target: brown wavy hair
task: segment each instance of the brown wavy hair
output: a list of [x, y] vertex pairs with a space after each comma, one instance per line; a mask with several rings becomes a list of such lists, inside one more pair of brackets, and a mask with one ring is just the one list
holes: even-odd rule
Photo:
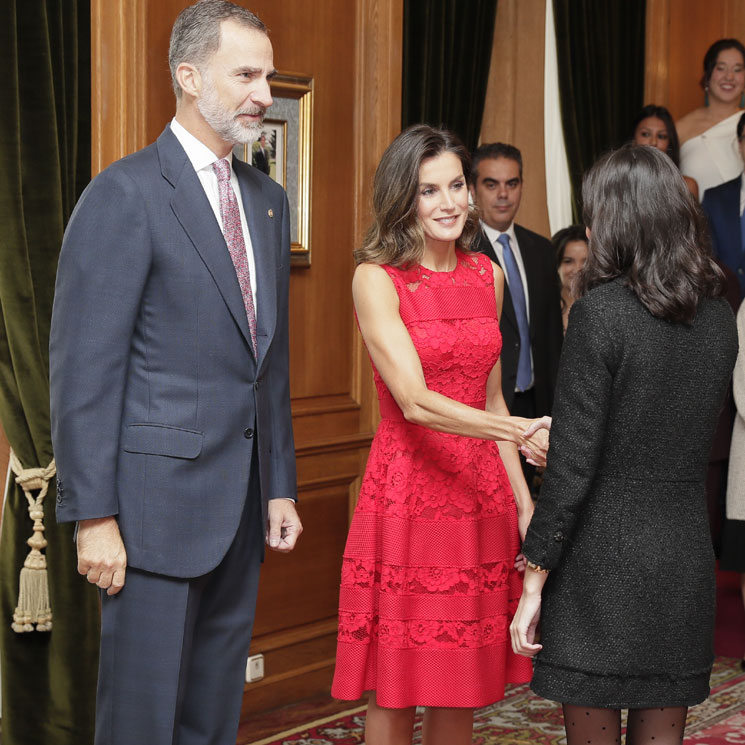
[[584, 222], [591, 229], [588, 260], [578, 279], [578, 295], [583, 295], [594, 287], [620, 277], [652, 315], [672, 322], [689, 324], [694, 320], [701, 298], [722, 296], [724, 289], [724, 276], [713, 260], [704, 218], [672, 160], [655, 148], [630, 144], [602, 156], [587, 173], [583, 182]]
[[[355, 262], [405, 266], [420, 263], [425, 245], [425, 236], [417, 215], [419, 172], [422, 162], [449, 151], [459, 158], [463, 170], [464, 184], [470, 172], [470, 155], [458, 137], [449, 131], [418, 123], [407, 128], [396, 137], [383, 154], [374, 178], [372, 199], [373, 221], [364, 238], [362, 245], [354, 251]], [[469, 207], [463, 231], [455, 245], [467, 252], [478, 237], [480, 228], [475, 210]]]

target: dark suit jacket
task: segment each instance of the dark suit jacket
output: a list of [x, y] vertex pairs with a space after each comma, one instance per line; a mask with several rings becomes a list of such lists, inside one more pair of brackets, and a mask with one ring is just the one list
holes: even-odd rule
[[93, 180], [79, 200], [65, 234], [58, 271], [50, 341], [50, 372], [52, 435], [58, 473], [57, 517], [61, 522], [117, 515], [131, 567], [171, 576], [192, 577], [207, 573], [219, 563], [233, 540], [247, 496], [250, 470], [258, 467], [264, 519], [267, 498], [296, 496], [296, 483], [289, 394], [288, 307], [290, 246], [288, 201], [282, 188], [248, 164], [234, 161], [255, 256], [257, 280], [257, 355], [253, 351], [240, 288], [225, 240], [198, 177], [181, 145], [168, 126], [156, 143], [110, 166]]
[[[525, 270], [528, 287], [528, 294], [531, 344], [533, 360], [534, 384], [537, 416], [550, 415], [563, 336], [559, 280], [553, 247], [547, 239], [516, 224], [514, 228]], [[500, 322], [503, 344], [501, 356], [502, 366], [502, 385], [505, 402], [510, 409], [514, 398], [520, 346], [519, 331], [509, 288], [505, 280], [503, 308]], [[499, 264], [493, 247], [482, 231], [478, 249]]]
[[740, 299], [745, 298], [745, 250], [743, 250], [740, 220], [740, 193], [742, 176], [715, 187], [707, 189], [701, 205], [707, 217], [715, 256], [730, 268], [736, 274], [740, 287]]

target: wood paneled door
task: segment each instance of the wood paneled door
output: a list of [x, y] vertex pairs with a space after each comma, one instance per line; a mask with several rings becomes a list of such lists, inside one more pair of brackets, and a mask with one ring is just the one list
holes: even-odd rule
[[[269, 553], [262, 574], [252, 652], [265, 655], [265, 678], [247, 686], [244, 711], [260, 711], [329, 689], [333, 668], [341, 557], [350, 516], [376, 420], [376, 407], [370, 368], [354, 322], [351, 298], [352, 252], [366, 226], [372, 173], [384, 148], [400, 129], [402, 0], [282, 0], [238, 0], [258, 14], [270, 29], [275, 65], [281, 73], [312, 78], [312, 154], [310, 186], [310, 224], [311, 266], [292, 268], [290, 311], [292, 408], [296, 442], [301, 515], [305, 530], [296, 550], [288, 556]], [[113, 160], [154, 141], [175, 111], [167, 62], [168, 39], [174, 18], [189, 0], [93, 0], [93, 154], [94, 174]]]

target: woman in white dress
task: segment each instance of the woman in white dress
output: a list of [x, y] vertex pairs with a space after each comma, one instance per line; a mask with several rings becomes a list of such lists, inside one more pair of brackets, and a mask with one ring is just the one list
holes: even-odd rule
[[741, 173], [743, 168], [736, 137], [736, 124], [742, 109], [745, 105], [745, 47], [736, 39], [720, 39], [709, 48], [704, 59], [704, 74], [701, 84], [705, 92], [704, 105], [683, 116], [676, 125], [681, 144], [680, 155], [680, 171], [697, 182], [700, 200], [707, 189], [734, 179]]

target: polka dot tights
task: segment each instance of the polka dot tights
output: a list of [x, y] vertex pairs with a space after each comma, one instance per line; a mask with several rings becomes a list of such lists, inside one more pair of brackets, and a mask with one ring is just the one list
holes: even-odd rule
[[[629, 709], [626, 737], [626, 745], [682, 745], [687, 711], [687, 707], [665, 707], [667, 708]], [[621, 710], [615, 709], [595, 708], [564, 704], [563, 708], [567, 745], [621, 745]]]

